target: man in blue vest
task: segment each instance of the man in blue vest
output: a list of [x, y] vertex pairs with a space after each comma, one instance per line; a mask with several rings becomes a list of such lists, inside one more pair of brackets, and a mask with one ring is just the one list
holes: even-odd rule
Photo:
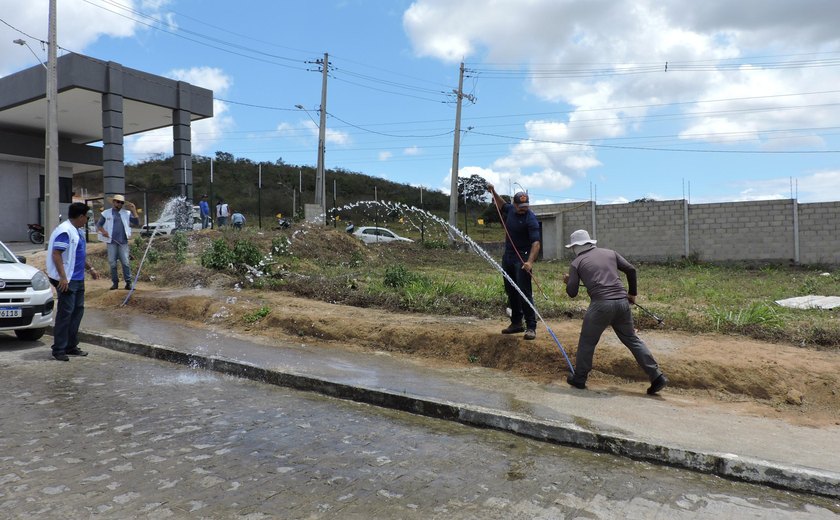
[[83, 203], [76, 202], [69, 206], [68, 219], [55, 228], [49, 239], [46, 260], [47, 273], [51, 283], [57, 290], [58, 299], [55, 316], [52, 351], [53, 358], [60, 361], [68, 361], [70, 356], [86, 356], [88, 353], [78, 348], [78, 330], [84, 313], [85, 269], [89, 270], [93, 279], [98, 279], [99, 275], [87, 260], [85, 234], [79, 229], [87, 225], [89, 207]]
[[123, 195], [116, 194], [112, 198], [112, 208], [104, 211], [97, 224], [99, 235], [99, 240], [106, 243], [112, 282], [111, 290], [117, 289], [119, 281], [117, 267], [117, 260], [122, 264], [126, 290], [131, 289], [131, 272], [129, 258], [129, 240], [131, 236], [131, 225], [139, 226], [139, 220], [134, 203], [126, 202]]

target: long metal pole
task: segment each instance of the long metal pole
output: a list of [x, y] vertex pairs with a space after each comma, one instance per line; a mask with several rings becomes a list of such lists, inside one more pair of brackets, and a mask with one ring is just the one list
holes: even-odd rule
[[317, 166], [316, 177], [316, 198], [315, 203], [320, 205], [321, 213], [326, 217], [326, 199], [324, 158], [325, 152], [326, 109], [327, 92], [328, 58], [328, 53], [325, 53], [322, 66], [323, 70], [322, 81], [322, 92], [320, 110], [319, 136]]
[[461, 62], [460, 67], [459, 82], [458, 89], [456, 93], [457, 98], [456, 109], [456, 116], [454, 136], [453, 155], [451, 175], [449, 219], [449, 223], [453, 228], [457, 228], [457, 213], [458, 201], [457, 184], [459, 164], [460, 128], [463, 83], [464, 67], [464, 63]]
[[261, 216], [262, 218], [261, 205], [261, 197], [262, 183], [261, 164], [259, 165], [258, 182], [258, 223], [259, 229], [262, 229], [262, 223]]
[[[56, 0], [50, 0], [49, 6], [48, 53], [46, 92], [47, 110], [45, 162], [45, 190], [44, 194], [45, 216], [44, 228], [46, 237], [49, 237], [52, 231], [59, 223], [59, 174], [58, 151], [57, 90], [57, 41]], [[45, 246], [48, 245], [45, 239]]]

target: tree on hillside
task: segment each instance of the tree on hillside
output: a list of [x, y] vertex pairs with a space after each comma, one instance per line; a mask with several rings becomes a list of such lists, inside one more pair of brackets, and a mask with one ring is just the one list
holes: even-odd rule
[[469, 220], [469, 206], [484, 206], [487, 193], [487, 181], [479, 175], [473, 174], [468, 178], [458, 177], [458, 189], [459, 199], [464, 202], [465, 231], [469, 232], [467, 224]]
[[467, 199], [466, 200], [475, 204], [480, 204], [484, 202], [487, 195], [487, 181], [479, 175], [473, 174], [468, 178], [458, 177], [458, 193], [461, 200]]

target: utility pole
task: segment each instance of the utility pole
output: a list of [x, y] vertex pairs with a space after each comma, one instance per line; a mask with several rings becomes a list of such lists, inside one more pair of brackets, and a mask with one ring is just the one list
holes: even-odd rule
[[49, 0], [48, 55], [46, 91], [47, 111], [46, 132], [47, 136], [45, 155], [44, 213], [45, 217], [44, 228], [45, 237], [49, 237], [52, 231], [59, 223], [59, 173], [58, 150], [57, 91], [57, 37], [56, 0]]
[[457, 98], [456, 109], [456, 116], [454, 136], [453, 155], [451, 175], [450, 210], [449, 211], [449, 223], [454, 229], [457, 225], [457, 214], [458, 200], [457, 185], [459, 166], [460, 133], [461, 113], [462, 100], [465, 96], [469, 101], [474, 101], [473, 95], [463, 95], [464, 62], [461, 62], [458, 88], [455, 92]]
[[328, 57], [328, 53], [325, 53], [323, 60], [320, 64], [322, 68], [322, 89], [320, 109], [319, 138], [316, 177], [316, 183], [315, 204], [320, 205], [322, 214], [326, 217], [326, 200], [325, 177], [325, 167], [324, 163], [325, 147], [326, 113], [327, 89], [327, 81], [329, 64]]

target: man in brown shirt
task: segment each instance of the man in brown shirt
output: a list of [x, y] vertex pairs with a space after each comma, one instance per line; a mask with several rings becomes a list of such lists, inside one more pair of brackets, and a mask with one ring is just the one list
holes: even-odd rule
[[[584, 318], [577, 349], [575, 374], [567, 377], [568, 385], [584, 390], [591, 367], [595, 348], [607, 326], [611, 326], [619, 339], [632, 353], [640, 367], [645, 371], [651, 383], [646, 393], [653, 395], [664, 389], [668, 381], [645, 344], [636, 334], [630, 304], [635, 302], [637, 291], [636, 268], [614, 250], [594, 247], [597, 241], [590, 238], [587, 230], [577, 230], [571, 234], [570, 244], [565, 246], [575, 251], [576, 257], [572, 262], [569, 273], [563, 276], [567, 293], [572, 298], [577, 296], [581, 280], [586, 288], [591, 300]], [[625, 273], [630, 289], [625, 291], [618, 271]]]

